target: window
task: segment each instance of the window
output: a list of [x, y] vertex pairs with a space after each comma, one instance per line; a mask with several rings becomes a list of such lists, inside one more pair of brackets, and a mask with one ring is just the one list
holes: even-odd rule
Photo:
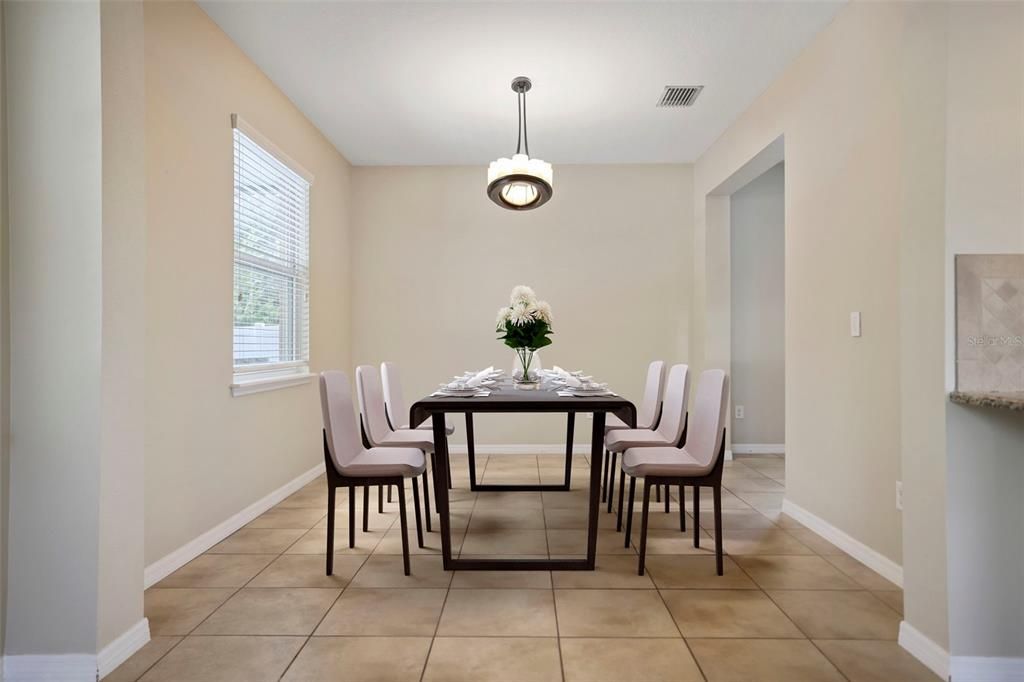
[[237, 116], [233, 116], [234, 152], [234, 186], [233, 393], [237, 395], [305, 382], [309, 379], [309, 193], [312, 178]]

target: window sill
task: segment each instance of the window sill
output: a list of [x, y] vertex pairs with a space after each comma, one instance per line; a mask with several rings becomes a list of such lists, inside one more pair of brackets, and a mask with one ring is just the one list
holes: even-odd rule
[[231, 392], [233, 397], [238, 397], [251, 394], [276, 390], [306, 384], [315, 376], [306, 370], [299, 372], [270, 376], [235, 376], [235, 382], [230, 385]]

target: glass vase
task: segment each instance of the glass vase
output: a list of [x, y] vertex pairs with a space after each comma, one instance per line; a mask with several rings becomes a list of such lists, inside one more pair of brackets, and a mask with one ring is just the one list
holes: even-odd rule
[[529, 390], [537, 388], [540, 383], [538, 373], [533, 369], [535, 349], [526, 347], [520, 347], [514, 349], [519, 362], [519, 371], [514, 375], [513, 380], [515, 388], [522, 390]]

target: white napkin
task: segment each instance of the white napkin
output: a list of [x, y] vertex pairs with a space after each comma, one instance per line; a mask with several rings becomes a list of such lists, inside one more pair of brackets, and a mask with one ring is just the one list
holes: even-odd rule
[[485, 380], [489, 378], [494, 371], [494, 367], [491, 366], [476, 373], [473, 377], [466, 381], [466, 385], [469, 387], [479, 387]]
[[555, 365], [552, 370], [557, 373], [559, 377], [565, 381], [566, 386], [574, 388], [580, 387], [582, 383], [579, 379], [570, 373], [556, 365]]

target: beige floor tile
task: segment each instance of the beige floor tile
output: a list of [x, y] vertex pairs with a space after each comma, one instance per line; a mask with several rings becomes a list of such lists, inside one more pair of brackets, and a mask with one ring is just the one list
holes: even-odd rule
[[739, 556], [734, 559], [746, 573], [763, 589], [782, 589], [801, 590], [805, 589], [828, 590], [855, 590], [859, 588], [851, 579], [820, 557], [816, 556]]
[[880, 591], [871, 591], [874, 595], [885, 603], [891, 608], [901, 615], [904, 614], [903, 590], [882, 590]]
[[475, 638], [446, 638], [440, 637], [434, 640], [423, 678], [424, 682], [559, 682], [562, 678], [557, 639], [552, 638], [497, 638], [493, 637]]
[[[722, 516], [722, 526], [726, 531], [746, 529], [770, 529], [776, 526], [768, 517], [753, 509], [730, 510], [723, 509]], [[714, 529], [714, 520], [712, 515], [701, 514], [701, 525], [706, 530]]]
[[[375, 496], [372, 500], [368, 528], [375, 531], [386, 530], [394, 525], [398, 519], [398, 512], [397, 505], [390, 505], [395, 507], [394, 511], [390, 511], [389, 507], [385, 507], [386, 511], [382, 514], [377, 512]], [[347, 507], [335, 512], [335, 529], [347, 529], [349, 525]], [[362, 529], [362, 503], [360, 494], [356, 511], [356, 524], [357, 531]], [[327, 517], [324, 513], [312, 528], [325, 529], [327, 525]], [[407, 511], [408, 524], [414, 525], [413, 507], [410, 499]]]
[[546, 529], [586, 529], [588, 526], [588, 521], [589, 511], [584, 506], [577, 509], [551, 509], [545, 508], [543, 512]]
[[196, 635], [309, 635], [341, 593], [340, 589], [308, 588], [244, 588], [235, 594], [196, 629]]
[[765, 594], [758, 590], [662, 590], [661, 594], [684, 637], [711, 638], [802, 638], [803, 634]]
[[297, 529], [308, 530], [327, 516], [323, 510], [314, 508], [296, 508], [276, 507], [271, 509], [247, 524], [246, 528]]
[[330, 577], [326, 575], [325, 555], [297, 555], [282, 555], [275, 560], [249, 583], [247, 587], [274, 588], [344, 588], [365, 560], [365, 556], [348, 556], [336, 555], [334, 559], [333, 573]]
[[177, 644], [183, 639], [178, 636], [153, 636], [145, 645], [104, 678], [104, 682], [136, 682], [144, 673]]
[[841, 555], [845, 554], [842, 550], [837, 547], [813, 531], [805, 528], [799, 529], [790, 529], [785, 531], [819, 555], [826, 556]]
[[786, 531], [779, 529], [753, 529], [741, 530], [737, 529], [723, 533], [723, 539], [725, 551], [732, 556], [743, 555], [809, 555], [814, 553], [810, 548], [800, 542]]
[[[357, 528], [355, 535], [355, 547], [349, 549], [348, 542], [348, 528], [335, 528], [335, 554], [367, 555], [375, 549], [387, 532], [383, 530], [364, 532]], [[304, 533], [284, 551], [287, 555], [300, 554], [313, 554], [324, 555], [326, 551], [327, 528], [315, 528]]]
[[458, 637], [462, 636], [543, 637], [557, 635], [553, 598], [550, 590], [506, 589], [460, 589], [449, 592], [437, 632], [438, 636]]
[[825, 556], [826, 560], [850, 577], [865, 589], [874, 590], [900, 590], [899, 586], [893, 583], [847, 554]]
[[754, 583], [729, 556], [723, 557], [723, 576], [717, 576], [714, 556], [660, 555], [649, 555], [646, 561], [646, 569], [657, 587], [664, 589], [758, 589]]
[[327, 500], [326, 486], [320, 490], [307, 489], [305, 488], [298, 491], [276, 505], [277, 508], [306, 508], [321, 509], [326, 514]]
[[[548, 547], [552, 555], [585, 555], [587, 550], [587, 531], [580, 529], [572, 529], [568, 530], [547, 530]], [[635, 549], [631, 547], [627, 548], [623, 546], [624, 535], [613, 530], [598, 530], [597, 553], [601, 555], [635, 555]]]
[[402, 556], [375, 554], [367, 559], [350, 583], [350, 587], [363, 589], [368, 588], [447, 588], [452, 580], [452, 572], [444, 572], [441, 557], [410, 556], [410, 576], [404, 575], [404, 564]]
[[555, 590], [559, 634], [563, 637], [678, 637], [679, 633], [659, 594], [651, 590]]
[[574, 638], [560, 640], [566, 682], [623, 682], [629, 680], [648, 682], [700, 682], [704, 679], [685, 643], [679, 639], [647, 639]]
[[448, 591], [444, 589], [360, 589], [348, 588], [327, 614], [316, 631], [316, 636], [349, 635], [412, 636], [433, 636]]
[[210, 549], [207, 553], [212, 554], [280, 554], [304, 535], [306, 531], [299, 529], [258, 529], [242, 528]]
[[570, 589], [654, 589], [654, 584], [648, 575], [638, 576], [638, 559], [634, 556], [598, 555], [595, 571], [552, 571], [552, 577], [555, 588]]
[[688, 643], [708, 682], [843, 682], [844, 678], [825, 656], [808, 640], [732, 639], [687, 639]]
[[551, 572], [547, 571], [455, 571], [451, 585], [451, 589], [550, 589], [552, 584]]
[[[700, 531], [700, 540], [701, 546], [698, 548], [693, 546], [693, 527], [691, 523], [685, 533], [674, 530], [649, 529], [647, 539], [647, 556], [661, 554], [705, 555], [714, 553], [714, 543], [712, 537], [705, 531]], [[640, 541], [640, 531], [638, 526], [634, 525], [631, 540], [634, 548], [638, 548]], [[727, 533], [722, 537], [728, 537]], [[620, 534], [620, 538], [625, 537]]]
[[547, 554], [547, 541], [544, 530], [504, 529], [502, 530], [471, 530], [467, 532], [462, 547], [462, 554], [483, 555], [536, 554]]
[[746, 503], [751, 507], [762, 512], [776, 512], [781, 510], [784, 493], [765, 493], [744, 492], [740, 493], [736, 493], [736, 497]]
[[187, 637], [146, 673], [142, 680], [148, 682], [267, 682], [278, 680], [306, 640], [302, 637], [272, 637], [215, 636], [211, 637]]
[[741, 478], [730, 478], [728, 482], [723, 483], [724, 487], [734, 493], [751, 492], [784, 492], [784, 486], [769, 478], [765, 477], [743, 477]]
[[185, 635], [189, 633], [220, 606], [236, 591], [232, 588], [152, 588], [144, 592], [144, 612], [149, 621], [151, 635]]
[[545, 519], [543, 510], [539, 508], [529, 508], [523, 509], [511, 508], [507, 509], [493, 508], [474, 509], [468, 526], [470, 531], [504, 529], [545, 529]]
[[[442, 542], [439, 524], [433, 527], [433, 531], [428, 533], [424, 530], [424, 547], [419, 547], [415, 527], [410, 525], [407, 532], [409, 551], [411, 555], [440, 555], [442, 548]], [[386, 532], [380, 542], [374, 549], [374, 554], [399, 555], [403, 553], [400, 527], [396, 526]], [[452, 551], [455, 555], [461, 548], [465, 536], [464, 531], [452, 529], [451, 534]]]
[[865, 591], [770, 591], [769, 595], [808, 637], [831, 639], [866, 639], [895, 640], [899, 630], [900, 616], [870, 593]]
[[[532, 492], [488, 491], [478, 493], [476, 497], [476, 504], [474, 511], [478, 508], [484, 509], [489, 508], [505, 509], [512, 508], [522, 509], [527, 508], [541, 508], [547, 504], [541, 496], [549, 493]], [[572, 493], [554, 493], [556, 494], [567, 495]]]
[[327, 680], [336, 680], [346, 682], [416, 682], [420, 679], [431, 644], [431, 638], [371, 637], [313, 637], [301, 650], [283, 678], [284, 682], [321, 682]]
[[156, 587], [161, 588], [202, 587], [213, 588], [242, 587], [276, 558], [275, 554], [205, 554], [199, 556], [158, 583]]
[[939, 678], [931, 671], [900, 647], [896, 642], [884, 641], [815, 640], [815, 643], [840, 671], [852, 682], [936, 682]]
[[562, 492], [548, 492], [538, 493], [542, 496], [544, 509], [570, 509], [575, 510], [588, 508], [589, 502], [589, 491], [584, 489], [574, 489], [574, 490]]
[[[649, 517], [648, 525], [649, 529], [672, 530], [678, 532], [679, 524], [678, 507], [673, 503], [672, 510], [669, 514], [665, 514], [661, 505], [656, 509], [652, 507]], [[617, 513], [606, 514], [603, 506], [599, 518], [599, 528], [614, 530], [617, 522]], [[641, 514], [635, 511], [633, 521], [634, 532], [639, 529], [642, 519]], [[689, 529], [692, 525], [692, 518], [687, 512], [686, 524]], [[623, 526], [627, 523], [624, 517]], [[586, 523], [581, 527], [586, 528]]]

